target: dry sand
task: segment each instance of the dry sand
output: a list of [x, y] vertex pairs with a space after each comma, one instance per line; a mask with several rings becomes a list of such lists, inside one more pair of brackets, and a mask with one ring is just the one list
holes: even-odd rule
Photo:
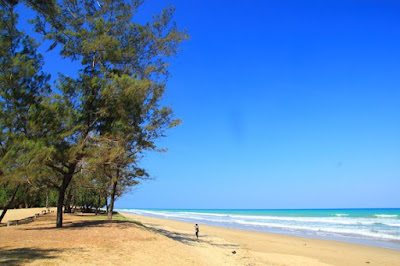
[[[144, 225], [130, 221], [120, 221], [106, 222], [104, 218], [93, 220], [93, 217], [72, 215], [64, 215], [64, 228], [55, 228], [55, 212], [41, 217], [31, 223], [16, 226], [0, 227], [0, 264], [59, 265], [166, 265], [400, 265], [400, 251], [329, 241], [309, 239], [280, 235], [252, 232], [200, 225], [200, 238], [198, 242], [194, 237], [194, 228], [192, 224], [169, 220], [123, 214], [137, 221], [141, 221]], [[10, 210], [9, 217], [24, 216], [25, 210]]]
[[[41, 208], [34, 208], [14, 209], [9, 209], [3, 219], [2, 222], [5, 223], [9, 220], [17, 220], [25, 218], [31, 216], [33, 216], [38, 213], [41, 214], [44, 209], [46, 211], [47, 209], [43, 207], [39, 207]], [[56, 210], [56, 208], [52, 207], [54, 208], [48, 208], [51, 210], [55, 212]], [[0, 210], [0, 214], [2, 211], [4, 210]]]

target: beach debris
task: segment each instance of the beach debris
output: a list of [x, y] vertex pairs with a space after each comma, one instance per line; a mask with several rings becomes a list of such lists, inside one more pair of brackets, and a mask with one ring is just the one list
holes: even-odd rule
[[232, 254], [236, 254], [236, 251], [232, 251]]

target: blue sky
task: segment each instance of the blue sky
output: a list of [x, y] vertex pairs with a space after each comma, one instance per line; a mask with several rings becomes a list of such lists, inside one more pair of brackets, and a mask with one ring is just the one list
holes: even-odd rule
[[[156, 179], [145, 182], [117, 201], [116, 208], [335, 208], [358, 207], [400, 207], [400, 72], [400, 2], [391, 1], [211, 1], [147, 1], [139, 14], [140, 20], [159, 10], [170, 2], [177, 6], [175, 19], [178, 25], [186, 28], [191, 36], [171, 65], [171, 77], [168, 82], [165, 103], [172, 106], [183, 125], [171, 130], [159, 144], [170, 151], [164, 154], [148, 154], [142, 163]], [[47, 69], [54, 72], [55, 57], [46, 54]], [[65, 70], [74, 72], [72, 65]]]

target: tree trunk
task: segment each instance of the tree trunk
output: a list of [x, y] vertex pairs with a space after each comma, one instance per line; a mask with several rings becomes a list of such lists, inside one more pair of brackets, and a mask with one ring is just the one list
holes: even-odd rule
[[109, 208], [108, 201], [107, 192], [105, 195], [105, 201], [106, 211], [108, 215]]
[[46, 194], [46, 209], [50, 208], [49, 207], [49, 192], [47, 189]]
[[[61, 228], [62, 226], [63, 213], [63, 209], [65, 193], [65, 189], [63, 185], [58, 189], [59, 191], [59, 195], [57, 205], [57, 215], [56, 226], [57, 228]], [[64, 178], [63, 182], [64, 184], [65, 176]]]
[[66, 198], [64, 206], [64, 213], [71, 213], [71, 211], [72, 209], [70, 204], [72, 199], [72, 193], [70, 188], [66, 194]]
[[117, 180], [113, 181], [112, 182], [112, 192], [110, 198], [110, 205], [108, 211], [108, 220], [111, 221], [112, 219], [114, 204], [116, 192], [117, 182]]
[[25, 208], [29, 208], [30, 207], [29, 204], [29, 192], [28, 194], [29, 190], [29, 186], [28, 185], [24, 193], [22, 194], [25, 195], [24, 200], [24, 202]]
[[18, 190], [20, 186], [19, 184], [18, 184], [12, 195], [12, 196], [5, 207], [4, 208], [1, 215], [0, 216], [0, 224], [5, 215], [8, 209], [11, 205], [14, 200], [15, 197]]
[[77, 163], [73, 163], [75, 164], [71, 164], [68, 170], [68, 173], [64, 174], [62, 184], [59, 188], [59, 195], [57, 205], [57, 214], [56, 227], [61, 229], [62, 225], [63, 215], [63, 210], [65, 195], [65, 193], [70, 182], [71, 181], [74, 174]]
[[95, 212], [95, 215], [98, 215], [99, 207], [100, 209], [101, 199], [101, 193], [99, 192], [98, 196], [98, 200]]

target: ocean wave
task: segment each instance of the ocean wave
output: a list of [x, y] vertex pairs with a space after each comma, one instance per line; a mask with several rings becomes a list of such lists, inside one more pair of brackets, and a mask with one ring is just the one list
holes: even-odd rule
[[355, 226], [365, 225], [363, 226], [377, 225], [397, 227], [400, 227], [400, 220], [384, 219], [393, 217], [381, 217], [377, 223], [376, 218], [352, 217], [300, 217], [278, 216], [243, 215], [231, 214], [201, 213], [202, 212], [187, 212], [165, 211], [137, 210], [122, 210], [132, 213], [169, 218], [191, 219], [218, 222], [228, 222], [232, 220], [240, 220], [252, 222], [269, 222], [281, 224], [282, 223], [298, 223], [302, 224], [306, 223], [316, 225], [321, 225], [325, 224]]
[[159, 211], [137, 210], [128, 210], [120, 209], [120, 211], [130, 213], [147, 216], [154, 216], [164, 218], [174, 219], [191, 220], [199, 220], [213, 222], [228, 222], [217, 218], [220, 217], [226, 217], [226, 215], [204, 215], [205, 217], [199, 216], [201, 215], [196, 215], [196, 213], [188, 212], [177, 212]]
[[400, 241], [400, 219], [393, 219], [395, 215], [376, 217], [348, 217], [344, 216], [328, 217], [303, 217], [250, 215], [210, 213], [183, 211], [184, 212], [163, 210], [161, 211], [155, 210], [121, 209], [119, 211], [141, 215], [157, 217], [192, 222], [229, 227], [261, 231], [277, 230], [301, 232], [308, 232], [312, 234], [323, 236], [325, 234], [338, 235], [346, 237], [356, 236], [369, 238]]
[[[299, 222], [322, 223], [336, 224], [349, 225], [372, 225], [377, 223], [376, 219], [366, 218], [360, 217], [362, 218], [356, 217], [293, 217], [271, 216], [257, 216], [235, 215], [231, 215], [231, 218], [237, 219], [258, 220], [276, 221]], [[379, 223], [390, 226], [400, 226], [400, 221], [397, 223], [392, 220], [386, 219], [388, 220], [382, 219], [378, 221]]]
[[365, 229], [351, 229], [331, 227], [313, 227], [302, 225], [287, 225], [268, 223], [263, 223], [243, 221], [237, 220], [239, 221], [234, 221], [239, 224], [246, 225], [261, 227], [268, 227], [285, 229], [294, 230], [310, 231], [317, 232], [334, 233], [342, 235], [357, 235], [370, 237], [384, 239], [400, 241], [400, 235], [395, 235], [384, 233], [377, 231]]
[[381, 214], [374, 214], [373, 217], [380, 218], [398, 218], [398, 215]]
[[350, 214], [338, 213], [336, 214], [335, 215], [335, 216], [340, 217], [344, 217], [349, 215]]
[[400, 224], [387, 223], [386, 225], [392, 226], [395, 227], [400, 227]]

